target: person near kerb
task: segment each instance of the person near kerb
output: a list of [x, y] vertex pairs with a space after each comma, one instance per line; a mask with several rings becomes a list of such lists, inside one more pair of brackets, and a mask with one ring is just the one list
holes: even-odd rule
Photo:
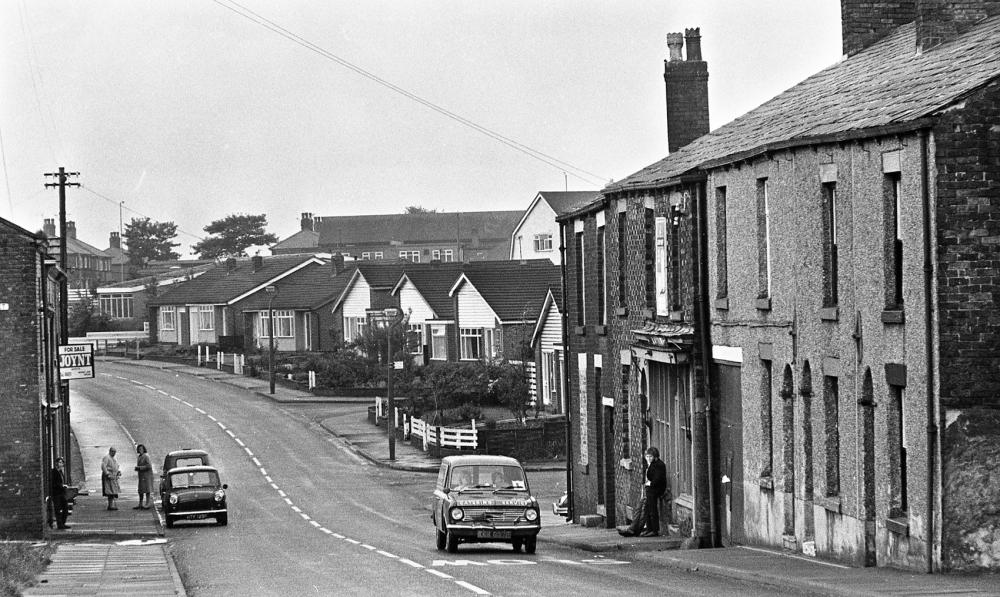
[[153, 484], [153, 469], [150, 457], [144, 444], [139, 444], [136, 446], [137, 458], [137, 462], [134, 470], [138, 472], [138, 484], [139, 504], [132, 509], [150, 509], [152, 505], [151, 493]]
[[65, 473], [65, 461], [63, 457], [58, 457], [55, 462], [55, 466], [51, 471], [50, 479], [51, 495], [50, 499], [53, 505], [54, 513], [58, 529], [68, 529], [69, 525], [65, 522], [69, 513], [68, 508], [68, 502], [66, 498], [66, 491], [67, 489]]
[[626, 529], [618, 531], [625, 536], [633, 536], [652, 537], [659, 536], [660, 523], [659, 516], [659, 500], [667, 490], [667, 483], [666, 466], [659, 457], [659, 450], [655, 447], [648, 447], [644, 455], [646, 461], [645, 480], [643, 487], [643, 496], [636, 516], [631, 525]]
[[108, 453], [103, 457], [101, 465], [102, 475], [102, 493], [108, 500], [107, 510], [118, 510], [116, 502], [120, 492], [120, 488], [119, 481], [121, 474], [118, 462], [115, 458], [116, 450], [114, 447], [110, 447]]

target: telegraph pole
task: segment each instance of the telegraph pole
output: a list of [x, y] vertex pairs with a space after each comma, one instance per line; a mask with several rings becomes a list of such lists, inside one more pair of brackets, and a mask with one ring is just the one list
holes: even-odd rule
[[[68, 274], [66, 220], [66, 187], [79, 187], [80, 183], [69, 183], [66, 178], [79, 176], [79, 172], [66, 172], [64, 168], [60, 167], [57, 173], [45, 173], [44, 177], [57, 177], [57, 182], [45, 183], [45, 187], [59, 187], [60, 253], [60, 266], [65, 274], [61, 277], [60, 286], [60, 345], [66, 345], [69, 341], [68, 318]], [[66, 463], [67, 477], [71, 480], [71, 453], [69, 435], [69, 381], [59, 380], [59, 387], [60, 400], [64, 408], [65, 418], [64, 440], [63, 453]]]

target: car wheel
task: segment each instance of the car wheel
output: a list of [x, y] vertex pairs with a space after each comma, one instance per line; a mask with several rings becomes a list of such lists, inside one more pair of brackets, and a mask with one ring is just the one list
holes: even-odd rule
[[456, 553], [458, 550], [458, 546], [459, 542], [458, 537], [454, 533], [449, 530], [446, 534], [446, 548], [449, 553]]
[[436, 531], [436, 548], [440, 551], [445, 549], [446, 545], [446, 534], [439, 529], [435, 529]]
[[513, 551], [516, 553], [520, 553], [522, 546], [522, 540], [520, 539], [513, 539], [512, 542]]
[[227, 526], [228, 522], [228, 514], [221, 514], [216, 517], [216, 521], [218, 526]]
[[537, 538], [536, 537], [532, 537], [525, 539], [525, 544], [524, 545], [526, 554], [535, 554], [536, 550]]

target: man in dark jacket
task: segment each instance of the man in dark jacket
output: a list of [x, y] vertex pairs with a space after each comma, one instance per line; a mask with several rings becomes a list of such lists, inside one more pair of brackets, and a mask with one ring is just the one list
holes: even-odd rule
[[658, 536], [660, 527], [659, 512], [659, 500], [667, 490], [667, 476], [665, 463], [659, 458], [659, 450], [655, 447], [649, 447], [645, 453], [646, 466], [645, 475], [645, 482], [643, 486], [643, 497], [637, 514], [631, 525], [626, 529], [618, 531], [624, 536], [632, 536], [637, 535], [645, 537]]
[[68, 503], [66, 497], [65, 470], [64, 472], [65, 460], [61, 457], [57, 457], [55, 464], [55, 468], [52, 469], [50, 477], [51, 497], [55, 517], [58, 529], [67, 529], [66, 519], [68, 515]]

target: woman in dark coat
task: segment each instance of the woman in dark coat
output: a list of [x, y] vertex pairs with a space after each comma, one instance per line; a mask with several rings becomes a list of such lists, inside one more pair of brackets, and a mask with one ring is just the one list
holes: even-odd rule
[[135, 469], [138, 474], [138, 483], [139, 505], [133, 509], [148, 509], [152, 507], [151, 494], [153, 483], [153, 473], [151, 461], [146, 448], [143, 444], [138, 444], [136, 448], [137, 454], [137, 463]]

